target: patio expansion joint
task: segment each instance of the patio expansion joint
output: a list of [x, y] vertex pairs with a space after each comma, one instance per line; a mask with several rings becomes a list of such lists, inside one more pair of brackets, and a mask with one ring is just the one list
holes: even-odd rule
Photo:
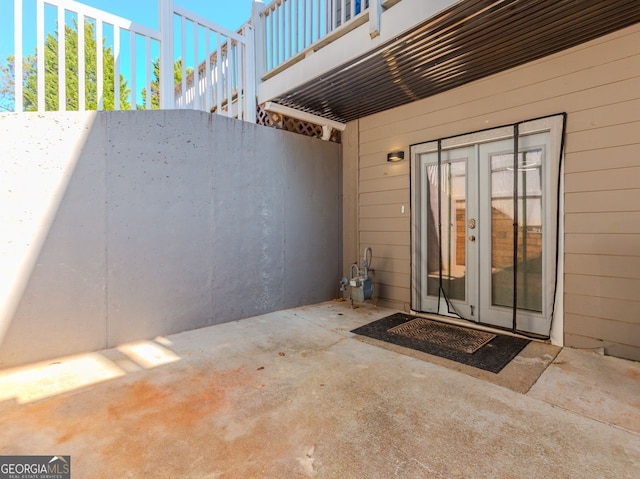
[[347, 337], [341, 337], [341, 338], [325, 346], [320, 347], [314, 350], [317, 352], [321, 352], [326, 351], [340, 343], [350, 338]]
[[321, 322], [314, 321], [313, 319], [300, 315], [301, 316], [296, 315], [296, 318], [320, 328], [332, 334], [341, 337], [333, 342], [325, 346], [321, 346], [313, 350], [317, 352], [325, 351], [337, 345], [345, 340], [355, 338], [355, 335], [349, 331], [353, 328], [350, 327], [343, 330], [338, 328], [333, 324], [326, 325]]
[[334, 325], [327, 325], [314, 321], [311, 319], [303, 317], [298, 317], [308, 323], [321, 328], [330, 333], [332, 333], [342, 337], [344, 339], [350, 338], [354, 336], [354, 334], [350, 332], [351, 328], [342, 329], [338, 328]]
[[551, 359], [541, 372], [533, 383], [529, 385], [530, 386], [526, 389], [527, 390], [522, 392], [522, 394], [527, 395], [531, 390], [540, 380], [540, 379], [549, 366], [551, 366], [555, 361], [558, 356], [562, 350], [562, 348], [559, 348], [553, 355]]

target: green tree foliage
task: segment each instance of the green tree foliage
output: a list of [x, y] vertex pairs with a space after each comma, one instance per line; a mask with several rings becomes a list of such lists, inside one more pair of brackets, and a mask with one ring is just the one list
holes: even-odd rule
[[[0, 111], [14, 111], [14, 93], [15, 63], [15, 59], [13, 55], [10, 55], [5, 62], [0, 62]], [[31, 55], [23, 59], [23, 84], [26, 84], [27, 76], [28, 76], [27, 72], [30, 71], [30, 64], [35, 64], [35, 57]]]
[[[78, 64], [78, 31], [75, 21], [73, 26], [65, 25], [65, 51], [66, 109], [70, 111], [78, 110], [79, 93], [78, 88], [79, 71]], [[97, 50], [94, 23], [87, 22], [84, 27], [85, 53], [84, 57], [85, 71], [85, 109], [94, 111], [98, 106]], [[58, 94], [58, 31], [47, 35], [44, 46], [45, 80], [45, 110], [50, 111], [58, 110], [59, 101]], [[37, 72], [36, 53], [23, 57], [23, 105], [25, 111], [37, 111]], [[107, 47], [102, 38], [103, 64], [103, 110], [113, 110], [115, 105], [114, 84], [114, 55], [111, 47]], [[14, 104], [14, 68], [15, 58], [11, 55], [0, 67], [0, 105]], [[119, 79], [120, 97], [120, 109], [130, 109], [128, 98], [130, 91], [122, 74]]]
[[[160, 68], [159, 59], [157, 57], [153, 64], [153, 78], [150, 84], [151, 96], [151, 109], [160, 109], [160, 98], [159, 94], [160, 86], [159, 82], [160, 74]], [[174, 86], [176, 86], [182, 82], [182, 59], [177, 59], [174, 63]], [[137, 109], [146, 109], [147, 95], [146, 88], [142, 88], [142, 105], [137, 105]], [[186, 72], [187, 76], [193, 71], [193, 67], [187, 67]]]

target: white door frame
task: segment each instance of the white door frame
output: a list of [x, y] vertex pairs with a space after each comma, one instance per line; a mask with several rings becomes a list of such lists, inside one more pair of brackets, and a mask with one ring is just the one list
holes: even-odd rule
[[[544, 228], [543, 263], [545, 268], [550, 268], [543, 277], [553, 278], [552, 270], [556, 270], [558, 287], [555, 296], [556, 304], [553, 305], [555, 282], [543, 280], [544, 294], [542, 315], [549, 320], [552, 313], [554, 317], [552, 335], [553, 343], [562, 343], [562, 260], [556, 265], [556, 245], [559, 249], [558, 258], [562, 258], [563, 242], [561, 220], [557, 225], [556, 210], [562, 214], [562, 195], [557, 195], [557, 188], [562, 188], [562, 181], [559, 182], [560, 154], [565, 116], [558, 115], [519, 123], [519, 143], [526, 147], [526, 137], [538, 133], [549, 133], [549, 146], [544, 173]], [[479, 153], [480, 145], [502, 140], [513, 140], [514, 125], [510, 125], [411, 146], [411, 260], [412, 264], [411, 287], [411, 309], [415, 312], [437, 312], [446, 314], [447, 308], [426, 299], [426, 287], [423, 269], [419, 266], [427, 260], [425, 233], [420, 229], [425, 225], [426, 209], [421, 207], [424, 191], [423, 184], [425, 172], [425, 163], [433, 162], [433, 154], [437, 155], [439, 144], [443, 163], [445, 159], [441, 152], [473, 145]], [[550, 335], [547, 323], [541, 328], [534, 323], [524, 319], [522, 327], [520, 318], [524, 312], [517, 310], [518, 329], [544, 336]], [[466, 171], [469, 179], [475, 174], [478, 181], [482, 173], [473, 171], [473, 162], [470, 161]], [[467, 188], [467, 201], [473, 200], [479, 188]], [[481, 223], [477, 231], [478, 239], [487, 241], [487, 228], [483, 233]], [[473, 279], [474, 273], [468, 268], [471, 282], [488, 280], [484, 278]], [[488, 270], [482, 269], [479, 262], [475, 265], [468, 264], [479, 272]], [[485, 293], [478, 306], [482, 309], [488, 298]], [[466, 318], [485, 323], [480, 315], [470, 318], [467, 314]], [[492, 324], [502, 327], [510, 327], [502, 320]], [[561, 200], [559, 206], [556, 201], [559, 197]], [[512, 314], [512, 308], [505, 308]], [[486, 315], [488, 308], [483, 308]], [[479, 164], [480, 158], [474, 163]]]
[[[416, 274], [420, 285], [419, 299], [422, 311], [456, 316], [460, 315], [466, 318], [473, 319], [476, 315], [474, 309], [478, 303], [477, 294], [478, 290], [477, 279], [477, 268], [467, 269], [464, 279], [465, 285], [465, 299], [446, 298], [441, 295], [430, 297], [427, 293], [428, 272], [424, 268]], [[476, 176], [477, 152], [473, 147], [462, 147], [442, 151], [441, 164], [464, 162], [465, 166], [465, 209], [468, 216], [477, 216], [478, 190], [467, 178]], [[437, 142], [435, 142], [435, 151], [432, 143], [417, 145], [412, 151], [417, 157], [416, 168], [422, 178], [426, 178], [427, 168], [438, 164], [437, 151]], [[467, 242], [465, 233], [465, 264], [474, 264], [478, 262], [476, 244]], [[428, 251], [428, 234], [422, 234], [417, 239], [420, 243], [420, 251]], [[420, 211], [420, 225], [427, 225], [428, 219], [428, 209], [423, 207]]]

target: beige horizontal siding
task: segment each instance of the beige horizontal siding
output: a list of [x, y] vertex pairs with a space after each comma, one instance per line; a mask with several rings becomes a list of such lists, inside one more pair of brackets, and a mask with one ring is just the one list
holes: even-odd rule
[[565, 340], [568, 345], [606, 346], [608, 353], [629, 357], [640, 357], [640, 337], [636, 325], [640, 316], [640, 153], [640, 24], [602, 38], [427, 99], [389, 110], [359, 120], [358, 181], [358, 206], [359, 250], [370, 245], [374, 251], [374, 266], [377, 257], [387, 259], [377, 264], [377, 297], [386, 304], [400, 305], [409, 301], [410, 282], [409, 171], [410, 160], [393, 165], [386, 162], [386, 153], [403, 148], [408, 159], [410, 145], [561, 112], [568, 112], [565, 158], [565, 260]]
[[359, 222], [360, 226], [360, 231], [377, 232], [377, 231], [402, 232], [410, 232], [410, 217], [401, 217], [399, 218], [395, 217], [393, 218], [361, 218]]
[[373, 264], [376, 265], [380, 258], [403, 261], [410, 261], [410, 250], [409, 245], [399, 245], [383, 244], [370, 240], [373, 238], [366, 238], [370, 241], [366, 242], [361, 241], [362, 247], [371, 246], [373, 253]]
[[374, 280], [374, 286], [376, 290], [375, 295], [383, 300], [387, 300], [396, 302], [400, 304], [410, 304], [410, 289], [408, 288], [399, 287], [382, 283], [377, 283], [376, 284]]
[[605, 298], [617, 299], [633, 301], [637, 299], [640, 288], [640, 280], [625, 278], [575, 274], [571, 273], [565, 273], [565, 291], [569, 292], [573, 294]]
[[635, 324], [586, 316], [582, 316], [574, 314], [568, 314], [564, 317], [566, 326], [569, 330], [574, 331], [582, 336], [598, 339], [608, 342], [622, 344], [628, 346], [633, 346], [632, 342], [640, 336], [640, 323]]
[[[617, 278], [640, 279], [640, 256], [622, 256], [600, 255], [570, 254], [565, 254], [565, 268], [574, 274], [583, 275], [600, 276]], [[638, 294], [638, 300], [640, 300], [640, 294]]]
[[632, 166], [625, 168], [619, 168], [595, 171], [571, 173], [565, 174], [565, 192], [569, 193], [585, 191], [593, 191], [620, 190], [636, 188], [640, 188], [640, 166]]
[[[361, 167], [360, 172], [360, 180], [365, 180], [378, 179], [384, 177], [409, 175], [409, 161], [403, 161], [398, 163], [390, 163], [386, 162], [385, 164], [368, 167]], [[374, 158], [376, 162], [378, 161]]]
[[399, 203], [409, 205], [409, 190], [405, 186], [405, 189], [400, 190], [382, 191], [378, 192], [362, 193], [359, 196], [360, 205], [386, 205]]
[[[411, 271], [411, 267], [409, 259], [404, 260], [382, 257], [376, 257], [372, 267], [377, 272], [382, 271], [387, 272], [404, 274], [408, 275]], [[404, 283], [403, 286], [407, 286]]]
[[567, 149], [573, 152], [587, 151], [614, 147], [619, 146], [638, 144], [640, 129], [640, 121], [627, 123], [600, 128], [596, 131], [592, 130], [586, 130], [567, 134]]
[[379, 243], [387, 245], [408, 246], [410, 243], [409, 234], [404, 232], [382, 231], [368, 232], [370, 231], [360, 231], [360, 241], [363, 249], [367, 246], [373, 243]]
[[360, 193], [385, 191], [406, 189], [406, 183], [407, 175], [400, 176], [388, 176], [367, 180], [360, 179]]
[[[360, 207], [360, 218], [394, 218], [402, 216], [410, 218], [409, 204], [403, 204], [397, 203], [395, 204], [373, 205], [365, 205]], [[403, 205], [405, 207], [404, 214], [402, 210]]]
[[577, 152], [567, 151], [565, 158], [565, 174], [592, 171], [599, 171], [620, 168], [636, 167], [638, 164], [638, 158], [640, 158], [640, 143], [628, 145], [611, 147], [611, 148]]
[[565, 193], [565, 213], [612, 212], [637, 211], [640, 200], [640, 188], [636, 189], [617, 189], [605, 191], [591, 191], [572, 193]]
[[633, 211], [629, 212], [603, 213], [571, 213], [565, 215], [565, 233], [600, 234], [610, 233], [614, 231], [618, 233], [629, 234], [640, 234], [640, 211]]
[[582, 316], [606, 319], [625, 322], [629, 323], [640, 324], [640, 298], [633, 300], [616, 299], [576, 294], [565, 294], [565, 308], [574, 314]]
[[384, 167], [391, 164], [386, 161], [386, 157], [387, 153], [396, 149], [392, 146], [389, 145], [387, 150], [383, 150], [377, 151], [372, 154], [366, 155], [361, 154], [360, 159], [360, 166], [361, 170], [369, 168], [379, 167]]
[[391, 286], [407, 289], [409, 282], [409, 274], [405, 273], [389, 272], [374, 268], [373, 278], [375, 282], [386, 285]]
[[640, 234], [629, 234], [608, 233], [604, 234], [592, 234], [588, 235], [580, 234], [565, 234], [565, 254], [570, 253], [596, 254], [628, 256], [640, 256]]
[[[605, 105], [592, 108], [582, 111], [578, 111], [572, 114], [571, 122], [567, 129], [568, 133], [572, 133], [578, 131], [586, 131], [627, 123], [632, 123], [636, 121], [638, 117], [637, 113], [640, 109], [640, 90], [635, 91], [636, 99], [631, 99], [620, 102]], [[630, 95], [634, 95], [634, 91], [630, 91]]]

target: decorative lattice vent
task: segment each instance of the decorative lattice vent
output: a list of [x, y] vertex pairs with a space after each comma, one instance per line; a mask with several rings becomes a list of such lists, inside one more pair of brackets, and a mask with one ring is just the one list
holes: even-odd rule
[[[258, 106], [257, 111], [257, 118], [256, 123], [260, 125], [271, 127], [304, 135], [317, 138], [321, 138], [323, 134], [323, 126], [289, 117], [278, 113], [266, 111], [262, 106]], [[330, 141], [338, 143], [341, 143], [341, 131], [333, 129], [331, 134]]]

